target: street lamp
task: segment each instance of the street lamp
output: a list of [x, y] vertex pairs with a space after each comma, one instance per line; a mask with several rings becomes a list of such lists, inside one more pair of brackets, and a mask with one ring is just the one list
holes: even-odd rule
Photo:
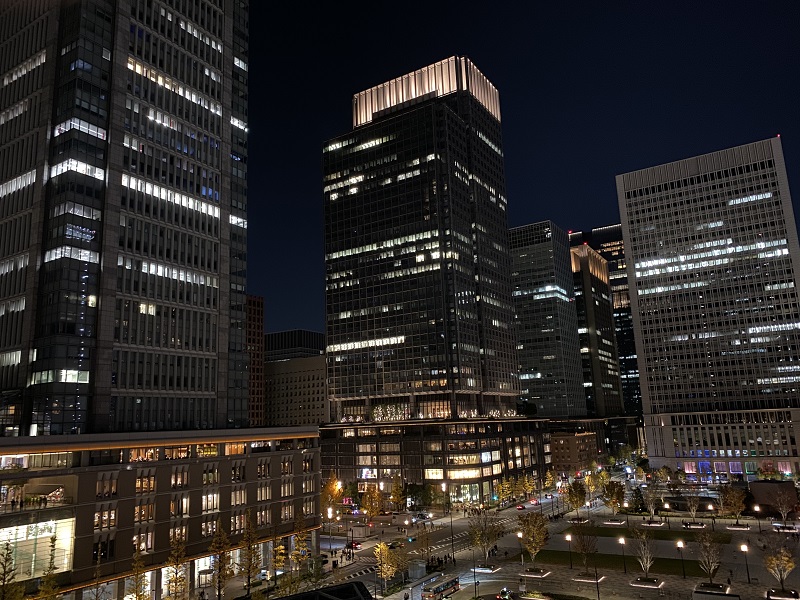
[[682, 572], [684, 580], [686, 577], [685, 571], [685, 567], [682, 550], [683, 550], [684, 546], [684, 542], [680, 540], [679, 539], [676, 543], [677, 549], [679, 553], [681, 560]]
[[749, 549], [747, 545], [748, 544], [741, 544], [740, 548], [744, 555], [746, 567], [747, 576], [748, 580], [748, 585], [749, 583], [750, 585], [751, 581], [749, 570], [749, 566], [748, 562], [747, 555]]
[[627, 569], [625, 555], [625, 546], [626, 542], [624, 537], [619, 537], [618, 541], [622, 548], [622, 552], [623, 562], [624, 573], [627, 573]]
[[568, 547], [570, 564], [570, 569], [574, 568], [573, 567], [571, 551], [571, 542], [572, 538], [571, 534], [566, 534], [565, 538], [568, 543]]
[[[665, 502], [664, 505], [664, 509], [668, 511], [670, 508], [670, 504], [667, 502]], [[666, 522], [667, 522], [669, 529], [669, 513], [665, 513]]]
[[332, 528], [333, 512], [333, 508], [329, 506], [327, 509], [327, 513], [329, 524], [329, 550], [333, 549], [332, 548]]
[[522, 542], [523, 534], [520, 530], [518, 533], [517, 531], [517, 536], [519, 540], [520, 547], [521, 565], [522, 572], [524, 573], [524, 551]]
[[[449, 514], [450, 519], [451, 541], [451, 559], [453, 562], [454, 567], [455, 565], [454, 542], [453, 520], [450, 495], [448, 493], [446, 497], [447, 505], [447, 511]], [[443, 494], [447, 491], [447, 486], [446, 482], [442, 482], [441, 486]]]
[[404, 524], [405, 528], [404, 529], [406, 535], [408, 535], [408, 527], [409, 523], [408, 519], [405, 519]]
[[710, 516], [712, 524], [712, 531], [715, 531], [715, 517], [713, 513], [714, 509], [713, 503], [712, 505], [710, 502], [707, 506], [708, 511], [712, 512], [711, 516]]
[[762, 530], [760, 520], [760, 506], [758, 505], [754, 505], [754, 511], [756, 515], [757, 521], [758, 521], [759, 533], [762, 533]]
[[477, 580], [477, 574], [475, 560], [475, 548], [473, 544], [472, 548], [473, 568], [474, 595], [477, 600], [478, 596], [478, 587], [479, 583]]
[[626, 510], [626, 525], [629, 529], [630, 526], [629, 521], [629, 514], [628, 510], [629, 504], [626, 500], [623, 503], [623, 508], [627, 509]]

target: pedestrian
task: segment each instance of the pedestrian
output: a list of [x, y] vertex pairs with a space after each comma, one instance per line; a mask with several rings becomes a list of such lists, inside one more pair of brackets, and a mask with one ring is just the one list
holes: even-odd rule
[[409, 600], [409, 593], [407, 592], [405, 592], [404, 596], [404, 600]]

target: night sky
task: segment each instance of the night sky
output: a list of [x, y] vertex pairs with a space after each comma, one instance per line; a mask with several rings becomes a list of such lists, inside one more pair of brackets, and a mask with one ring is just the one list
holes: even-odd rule
[[[300, 2], [280, 3], [251, 0], [250, 38], [249, 181], [249, 246], [248, 293], [265, 296], [266, 330], [309, 329], [324, 332], [324, 273], [321, 149], [325, 141], [350, 131], [353, 94], [456, 54], [469, 57], [500, 92], [510, 227], [549, 219], [568, 231], [619, 223], [614, 175], [781, 135], [797, 217], [800, 200], [800, 1], [719, 0], [614, 2]], [[526, 8], [502, 8], [515, 3]]]

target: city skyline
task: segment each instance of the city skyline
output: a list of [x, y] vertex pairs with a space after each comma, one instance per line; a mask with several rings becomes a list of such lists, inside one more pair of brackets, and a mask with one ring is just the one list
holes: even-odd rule
[[[744, 3], [727, 3], [725, 12], [686, 3], [672, 5], [671, 10], [623, 4], [612, 9], [569, 7], [530, 9], [530, 13], [502, 11], [481, 18], [482, 36], [470, 35], [473, 12], [444, 5], [426, 8], [429, 19], [446, 18], [449, 26], [436, 29], [436, 37], [419, 40], [405, 20], [377, 7], [369, 15], [326, 7], [314, 15], [267, 26], [267, 35], [252, 35], [250, 74], [261, 86], [253, 88], [250, 115], [250, 229], [249, 253], [261, 259], [249, 262], [248, 293], [265, 296], [266, 330], [324, 329], [324, 277], [321, 156], [324, 143], [349, 127], [350, 106], [356, 93], [455, 54], [467, 56], [499, 88], [511, 227], [549, 219], [566, 230], [584, 230], [620, 222], [613, 179], [617, 174], [711, 152], [781, 134], [790, 182], [798, 180], [800, 128], [790, 106], [798, 84], [786, 76], [800, 52], [790, 25], [800, 13], [788, 3], [766, 5], [756, 14]], [[266, 8], [252, 7], [251, 32], [269, 21]], [[286, 82], [288, 93], [267, 93], [266, 83]]]

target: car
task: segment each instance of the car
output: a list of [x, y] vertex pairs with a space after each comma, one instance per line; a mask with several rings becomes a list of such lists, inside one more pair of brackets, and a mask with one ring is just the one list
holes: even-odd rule
[[662, 587], [664, 582], [654, 577], [648, 577], [640, 576], [630, 582], [630, 585], [634, 587], [640, 587], [657, 589]]
[[534, 505], [538, 505], [539, 504], [539, 500], [534, 498], [530, 500], [530, 504]]
[[471, 568], [472, 571], [476, 573], [493, 573], [499, 570], [500, 568], [493, 564], [479, 564]]
[[543, 496], [547, 499], [552, 499], [554, 497], [552, 493], [547, 493]]
[[387, 543], [387, 547], [390, 549], [395, 549], [404, 547], [404, 543], [399, 541], [391, 541]]
[[262, 568], [258, 574], [256, 578], [261, 581], [265, 581], [267, 578], [267, 570], [266, 568]]
[[503, 587], [496, 595], [496, 600], [514, 600], [514, 594], [508, 587]]
[[722, 583], [701, 582], [694, 587], [694, 591], [700, 592], [720, 594], [726, 594], [730, 593], [730, 586]]
[[518, 504], [516, 507], [517, 510], [525, 510], [525, 506], [521, 504]]
[[800, 596], [797, 590], [791, 589], [786, 590], [782, 590], [777, 588], [769, 588], [766, 593], [766, 598], [770, 600], [797, 600]]
[[350, 541], [345, 544], [345, 548], [350, 549], [356, 550], [360, 550], [362, 548], [362, 544], [360, 542], [356, 541]]

